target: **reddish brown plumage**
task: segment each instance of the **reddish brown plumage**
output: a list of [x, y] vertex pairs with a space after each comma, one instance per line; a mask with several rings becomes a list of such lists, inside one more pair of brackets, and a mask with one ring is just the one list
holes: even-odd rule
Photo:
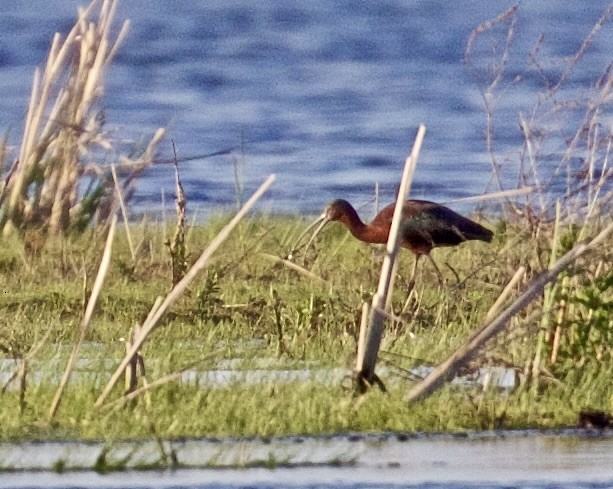
[[[468, 240], [492, 241], [493, 233], [477, 223], [464, 217], [448, 208], [432, 202], [420, 200], [409, 200], [404, 203], [401, 227], [401, 246], [409, 249], [417, 255], [428, 255], [433, 248], [443, 246], [453, 246]], [[353, 236], [362, 241], [370, 243], [386, 243], [389, 235], [395, 204], [391, 204], [381, 210], [369, 224], [363, 223], [354, 208], [347, 201], [339, 199], [332, 202], [328, 205], [324, 213], [326, 221], [340, 221], [349, 229]]]

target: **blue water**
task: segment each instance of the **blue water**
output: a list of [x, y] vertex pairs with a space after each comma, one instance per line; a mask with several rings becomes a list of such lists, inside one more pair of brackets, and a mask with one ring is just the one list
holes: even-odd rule
[[[229, 149], [229, 154], [182, 163], [182, 175], [190, 209], [203, 213], [236, 203], [234, 165], [237, 161], [245, 196], [251, 193], [271, 172], [279, 178], [261, 207], [277, 212], [317, 212], [334, 196], [361, 203], [371, 198], [378, 183], [383, 203], [392, 199], [419, 122], [428, 126], [411, 196], [442, 201], [482, 193], [488, 185], [491, 165], [484, 138], [485, 111], [482, 94], [493, 49], [500, 49], [505, 40], [507, 24], [478, 39], [470, 68], [463, 60], [469, 34], [478, 25], [507, 9], [514, 2], [483, 0], [452, 2], [315, 0], [308, 2], [266, 1], [128, 0], [121, 2], [118, 18], [131, 18], [131, 30], [108, 74], [106, 93], [101, 103], [106, 113], [106, 130], [125, 149], [140, 142], [158, 126], [168, 126], [170, 135], [160, 149], [160, 159], [170, 158], [172, 137], [181, 158]], [[522, 139], [518, 123], [519, 112], [529, 116], [544, 82], [527, 58], [542, 33], [545, 37], [539, 55], [546, 75], [555, 83], [562, 71], [564, 59], [572, 56], [610, 1], [594, 0], [588, 2], [530, 1], [520, 5], [510, 57], [497, 104], [494, 130], [496, 155], [503, 164], [504, 187], [515, 188]], [[41, 66], [54, 31], [66, 32], [72, 25], [75, 8], [82, 0], [35, 0], [28, 2], [4, 2], [0, 19], [0, 132], [10, 131], [9, 144], [17, 147], [34, 67]], [[613, 24], [608, 21], [582, 57], [559, 98], [588, 94], [613, 57]], [[146, 172], [131, 203], [133, 212], [160, 209], [162, 190], [169, 202], [175, 192], [172, 165], [156, 165]], [[557, 132], [546, 151], [556, 161], [583, 114], [579, 109], [569, 111], [553, 122]], [[610, 106], [602, 122], [611, 121]]]

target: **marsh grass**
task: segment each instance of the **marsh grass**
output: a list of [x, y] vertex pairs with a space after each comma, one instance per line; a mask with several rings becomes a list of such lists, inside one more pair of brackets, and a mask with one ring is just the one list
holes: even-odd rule
[[[412, 366], [437, 364], [457, 349], [483, 320], [518, 269], [526, 270], [508, 293], [508, 300], [559, 256], [603, 228], [611, 195], [606, 186], [611, 140], [599, 122], [611, 88], [610, 73], [595, 85], [594, 97], [582, 102], [587, 114], [561, 158], [557, 174], [565, 173], [568, 184], [580, 182], [576, 193], [571, 186], [552, 220], [553, 203], [538, 163], [547, 142], [543, 116], [562, 109], [551, 96], [540, 98], [532, 116], [519, 118], [525, 137], [517, 186], [534, 185], [537, 191], [503, 220], [488, 223], [496, 232], [492, 244], [474, 242], [432, 252], [447, 281], [441, 285], [429, 263], [420, 263], [413, 288], [407, 283], [414, 257], [402, 251], [380, 352], [388, 371], [386, 394], [373, 390], [358, 400], [344, 386], [305, 382], [200, 386], [172, 381], [174, 373], [196, 366], [203, 371], [227, 368], [223, 362], [241, 360], [239, 369], [257, 369], [263, 359], [274, 369], [321, 369], [353, 366], [363, 303], [372, 301], [385, 250], [359, 243], [341, 226], [331, 226], [299, 260], [308, 273], [289, 267], [283, 260], [307, 222], [293, 217], [257, 216], [237, 224], [230, 239], [184, 289], [140, 348], [151, 384], [169, 379], [131, 399], [124, 399], [118, 387], [109, 392], [113, 409], [93, 409], [101, 390], [126, 353], [125, 338], [135, 323], [143, 324], [157, 298], [170, 292], [180, 275], [199, 260], [201, 253], [229, 223], [223, 214], [181, 233], [180, 271], [168, 253], [166, 223], [141, 222], [117, 231], [110, 266], [91, 318], [71, 383], [62, 392], [62, 409], [47, 423], [47, 415], [57, 384], [76, 342], [103, 249], [106, 226], [86, 226], [95, 216], [113, 216], [112, 172], [96, 167], [91, 192], [79, 201], [77, 188], [85, 159], [96, 143], [105, 147], [95, 103], [101, 92], [100, 74], [118, 47], [123, 30], [110, 48], [108, 34], [115, 2], [102, 1], [102, 29], [86, 21], [87, 9], [62, 45], [56, 37], [44, 72], [36, 77], [20, 156], [9, 170], [0, 194], [0, 222], [4, 231], [23, 230], [18, 239], [4, 239], [0, 251], [0, 352], [10, 373], [0, 394], [0, 439], [122, 438], [268, 435], [352, 431], [459, 431], [473, 429], [569, 426], [576, 422], [579, 411], [586, 407], [613, 412], [613, 326], [611, 320], [612, 261], [610, 246], [601, 246], [572, 264], [544, 295], [514, 317], [501, 335], [490, 341], [465, 369], [491, 365], [515, 369], [520, 382], [513, 391], [447, 386], [409, 409], [403, 397], [413, 380], [406, 374]], [[163, 132], [158, 131], [139, 158], [118, 165], [117, 193], [121, 196], [148, 163]], [[497, 91], [504, 80], [504, 61], [483, 90], [489, 125], [495, 116]], [[80, 64], [64, 55], [77, 38], [93, 43], [82, 46], [97, 62]], [[515, 9], [481, 29], [479, 34], [510, 21], [505, 40], [514, 36]], [[556, 95], [581, 56], [581, 49], [555, 83], [546, 85], [547, 93]], [[498, 155], [493, 152], [493, 131], [487, 130], [494, 180], [500, 187]], [[577, 152], [589, 154], [581, 181], [570, 163]], [[242, 182], [237, 169], [237, 199], [242, 201]], [[0, 158], [5, 156], [6, 142], [0, 143]], [[41, 181], [40, 174], [48, 171], [52, 178]], [[65, 233], [78, 226], [80, 233]]]
[[[165, 388], [151, 391], [150, 402], [132, 404], [117, 410], [92, 416], [88, 407], [94, 403], [96, 393], [85, 387], [73, 388], [64, 396], [62, 413], [51, 426], [39, 422], [46, 414], [46, 407], [41, 409], [38, 404], [29, 404], [23, 415], [16, 417], [17, 399], [7, 397], [0, 418], [0, 438], [39, 440], [76, 438], [104, 440], [137, 439], [156, 437], [167, 439], [202, 437], [263, 436], [294, 434], [324, 434], [355, 431], [364, 432], [396, 431], [401, 432], [460, 432], [472, 430], [543, 428], [567, 427], [575, 424], [578, 411], [589, 405], [602, 406], [604, 396], [611, 394], [608, 385], [609, 372], [593, 371], [589, 382], [578, 384], [576, 389], [569, 389], [567, 383], [585, 379], [580, 378], [566, 379], [564, 383], [550, 386], [546, 395], [535, 397], [528, 389], [509, 395], [502, 395], [494, 390], [482, 391], [445, 387], [423, 402], [416, 404], [409, 410], [403, 399], [405, 391], [402, 387], [390, 385], [387, 395], [374, 389], [357, 410], [351, 396], [339, 388], [312, 384], [237, 386], [210, 390], [171, 383]], [[42, 405], [49, 405], [53, 391], [48, 389], [39, 389], [36, 394]]]
[[[587, 406], [611, 412], [612, 393], [611, 324], [606, 311], [610, 306], [611, 256], [606, 246], [576, 263], [566, 274], [565, 286], [555, 290], [556, 302], [546, 311], [538, 301], [512, 320], [504, 335], [491, 342], [469, 367], [499, 365], [514, 368], [522, 382], [513, 392], [447, 387], [410, 410], [402, 399], [411, 381], [396, 373], [420, 365], [434, 365], [455, 350], [481, 321], [520, 263], [526, 266], [528, 278], [548, 262], [554, 230], [532, 237], [530, 230], [499, 224], [493, 244], [475, 243], [434, 252], [447, 281], [439, 286], [434, 269], [420, 265], [409, 305], [402, 282], [408, 280], [413, 256], [402, 251], [391, 308], [396, 313], [383, 337], [381, 356], [388, 370], [388, 395], [372, 391], [360, 403], [340, 385], [302, 383], [198, 387], [178, 382], [164, 384], [111, 411], [93, 411], [92, 406], [112, 368], [125, 354], [123, 339], [133, 322], [142, 320], [158, 295], [172, 287], [172, 265], [162, 238], [162, 227], [144, 223], [130, 228], [135, 242], [148, 243], [146, 252], [139, 251], [134, 267], [128, 273], [119, 265], [132, 259], [127, 237], [118, 229], [112, 262], [92, 320], [89, 342], [80, 357], [88, 359], [89, 376], [73, 379], [64, 392], [61, 409], [49, 426], [43, 422], [54, 390], [52, 379], [61, 376], [83, 314], [83, 267], [92, 251], [78, 240], [61, 240], [62, 246], [45, 247], [31, 262], [32, 273], [24, 275], [15, 269], [3, 275], [5, 293], [0, 299], [0, 342], [5, 358], [15, 358], [16, 364], [47, 333], [49, 338], [35, 360], [54, 360], [55, 371], [46, 371], [48, 382], [31, 382], [21, 397], [13, 387], [0, 395], [0, 438], [98, 438], [263, 435], [364, 430], [435, 431], [471, 429], [566, 426], [574, 423], [579, 410]], [[242, 369], [258, 368], [258, 359], [276, 358], [277, 368], [353, 367], [360, 317], [359, 305], [374, 294], [383, 251], [354, 241], [341, 226], [331, 226], [310, 251], [310, 269], [327, 280], [311, 280], [282, 265], [260, 258], [260, 252], [282, 256], [306, 223], [288, 218], [261, 216], [240, 223], [234, 236], [178, 300], [142, 348], [149, 382], [181, 370], [196, 361], [200, 370], [218, 369], [224, 359], [243, 359]], [[189, 264], [228, 220], [223, 215], [191, 230], [186, 243]], [[555, 362], [551, 362], [552, 342], [542, 324], [546, 315], [562, 327]], [[529, 384], [539, 333], [544, 330], [542, 363], [536, 390]], [[3, 263], [19, 262], [23, 249], [6, 246], [0, 258]], [[564, 226], [557, 231], [563, 249], [570, 247], [577, 230]], [[222, 348], [221, 357], [206, 357]], [[562, 297], [567, 306], [558, 310]], [[15, 414], [21, 401], [22, 415]]]

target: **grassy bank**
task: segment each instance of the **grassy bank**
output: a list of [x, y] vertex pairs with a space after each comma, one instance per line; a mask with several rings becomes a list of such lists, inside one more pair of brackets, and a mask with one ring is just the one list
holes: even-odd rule
[[[0, 145], [0, 162], [5, 170], [0, 187], [0, 290], [0, 375], [0, 439], [115, 439], [149, 437], [245, 436], [383, 430], [422, 431], [573, 426], [584, 408], [613, 413], [613, 376], [612, 267], [610, 239], [575, 261], [507, 323], [506, 329], [485, 345], [465, 369], [469, 373], [482, 366], [500, 366], [514, 371], [518, 382], [512, 390], [447, 385], [432, 396], [408, 406], [404, 396], [416, 380], [410, 373], [411, 367], [436, 365], [455, 351], [491, 312], [496, 300], [519, 270], [503, 307], [574, 245], [596, 235], [610, 220], [611, 135], [603, 130], [612, 89], [609, 66], [601, 77], [564, 93], [564, 100], [577, 100], [559, 105], [558, 96], [592, 38], [613, 12], [605, 10], [575, 56], [562, 66], [557, 83], [545, 79], [529, 121], [519, 114], [522, 142], [512, 157], [496, 155], [493, 130], [499, 96], [512, 96], [518, 77], [505, 74], [519, 6], [476, 28], [467, 43], [466, 64], [473, 72], [484, 73], [481, 85], [487, 116], [485, 144], [493, 166], [489, 191], [507, 188], [500, 175], [516, 174], [521, 198], [504, 200], [499, 221], [487, 224], [496, 232], [492, 243], [473, 242], [432, 252], [446, 279], [441, 285], [430, 263], [421, 260], [414, 288], [407, 283], [414, 256], [402, 251], [380, 356], [380, 371], [388, 393], [373, 389], [357, 398], [349, 381], [240, 383], [199, 386], [178, 380], [182, 371], [215, 372], [223, 369], [316, 371], [353, 368], [362, 304], [372, 300], [381, 270], [382, 250], [359, 243], [340, 225], [331, 226], [305, 254], [295, 252], [292, 245], [307, 223], [301, 219], [260, 216], [241, 221], [224, 244], [166, 312], [139, 352], [145, 372], [129, 390], [134, 392], [128, 400], [119, 384], [104, 401], [98, 396], [124, 356], [133, 327], [144, 322], [157, 297], [167, 295], [229, 220], [224, 215], [189, 229], [177, 177], [179, 228], [145, 222], [117, 231], [107, 272], [89, 324], [84, 318], [108, 235], [141, 173], [151, 165], [165, 130], [157, 129], [147, 143], [121, 157], [121, 141], [107, 140], [101, 101], [103, 75], [127, 32], [128, 23], [112, 29], [117, 0], [91, 2], [66, 36], [55, 35], [44, 69], [36, 70], [19, 152], [9, 155], [6, 139]], [[471, 50], [480, 44], [505, 47], [484, 60], [486, 70], [476, 65]], [[72, 353], [78, 363], [64, 390], [55, 391]], [[311, 274], [303, 274], [274, 258], [290, 255]], [[565, 111], [585, 112], [576, 128]]]
[[[122, 405], [98, 409], [91, 407], [125, 351], [124, 340], [133, 324], [143, 320], [157, 296], [166, 294], [172, 286], [172, 269], [165, 236], [169, 233], [160, 225], [137, 224], [130, 227], [138, 252], [133, 261], [124, 233], [117, 236], [110, 269], [93, 316], [90, 335], [80, 357], [86, 361], [64, 393], [60, 409], [51, 424], [45, 420], [53, 394], [76, 338], [84, 307], [101, 256], [104, 237], [94, 230], [77, 239], [51, 239], [34, 255], [23, 242], [5, 240], [0, 253], [2, 296], [0, 300], [0, 341], [6, 369], [26, 373], [9, 384], [0, 402], [0, 439], [123, 438], [150, 436], [238, 436], [383, 430], [420, 431], [570, 426], [583, 408], [613, 411], [611, 297], [611, 255], [606, 245], [576, 263], [548, 293], [511, 322], [504, 334], [490, 342], [472, 366], [502, 366], [515, 369], [519, 382], [513, 391], [448, 386], [424, 401], [408, 406], [403, 397], [413, 383], [404, 372], [417, 365], [434, 365], [455, 350], [482, 319], [520, 264], [528, 268], [523, 284], [548, 265], [553, 233], [545, 229], [537, 236], [499, 222], [493, 244], [473, 242], [451, 249], [438, 249], [433, 253], [447, 280], [441, 286], [429, 262], [420, 263], [413, 292], [407, 300], [407, 279], [414, 256], [405, 251], [401, 255], [392, 309], [397, 317], [388, 322], [381, 353], [388, 393], [373, 390], [357, 399], [346, 383], [274, 382], [257, 385], [201, 386], [173, 381], [151, 390]], [[306, 266], [323, 280], [309, 279], [267, 259], [263, 254], [286, 255], [305, 221], [263, 216], [244, 221], [216, 257], [169, 312], [142, 349], [148, 383], [187, 368], [203, 371], [224, 368], [228, 360], [242, 359], [239, 369], [259, 368], [262, 358], [271, 363], [270, 369], [314, 369], [353, 367], [362, 301], [370, 299], [376, 287], [383, 251], [357, 242], [340, 226], [332, 226], [306, 255]], [[188, 231], [186, 242], [187, 261], [190, 265], [226, 221], [222, 217]], [[576, 231], [568, 227], [559, 231], [558, 255], [573, 244]], [[122, 394], [123, 385], [116, 387], [109, 402]], [[539, 369], [533, 373], [535, 356], [539, 356]]]

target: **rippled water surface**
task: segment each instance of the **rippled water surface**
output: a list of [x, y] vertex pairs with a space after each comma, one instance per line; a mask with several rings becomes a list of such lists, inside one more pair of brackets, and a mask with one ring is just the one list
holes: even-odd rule
[[[391, 200], [418, 124], [423, 122], [429, 128], [417, 171], [413, 196], [443, 201], [484, 191], [491, 171], [484, 139], [485, 112], [480, 89], [488, 76], [487, 65], [504, 42], [506, 27], [476, 43], [472, 68], [462, 62], [469, 34], [477, 25], [507, 9], [513, 2], [481, 0], [452, 2], [314, 0], [309, 2], [263, 1], [179, 1], [130, 0], [121, 2], [119, 17], [132, 19], [131, 31], [107, 77], [107, 90], [102, 105], [106, 112], [107, 129], [116, 140], [139, 141], [157, 126], [168, 126], [182, 158], [231, 148], [230, 154], [187, 162], [183, 166], [183, 179], [192, 211], [232, 204], [236, 200], [234, 162], [238, 162], [240, 177], [248, 194], [272, 171], [279, 177], [262, 208], [280, 212], [316, 212], [333, 196], [363, 203], [372, 197], [376, 182], [381, 186], [382, 201]], [[555, 81], [563, 71], [562, 61], [575, 53], [609, 2], [596, 0], [588, 2], [524, 2], [520, 7], [508, 68], [503, 78], [504, 91], [496, 106], [495, 149], [508, 166], [509, 187], [515, 187], [517, 154], [522, 144], [517, 122], [520, 111], [529, 114], [544, 83], [541, 75], [527, 60], [541, 33], [545, 36], [539, 53], [544, 75]], [[72, 0], [35, 0], [28, 2], [5, 2], [0, 20], [0, 130], [9, 130], [12, 146], [18, 143], [34, 66], [41, 66], [53, 31], [67, 32], [73, 22], [75, 6], [84, 2]], [[585, 94], [611, 60], [613, 31], [610, 22], [603, 27], [578, 64], [568, 83], [569, 95], [578, 89]], [[133, 202], [133, 211], [160, 208], [162, 188], [170, 200], [173, 193], [172, 167], [158, 164], [146, 173]], [[553, 156], [564, 149], [564, 129], [550, 149]], [[170, 156], [170, 144], [163, 145], [161, 157]], [[581, 119], [580, 110], [569, 115]]]
[[[62, 457], [66, 468], [85, 468], [94, 462], [105, 445], [93, 443], [0, 444], [0, 453], [4, 466], [21, 467], [25, 472], [0, 475], [0, 487], [14, 487], [127, 488], [250, 488], [254, 489], [291, 488], [397, 489], [404, 488], [495, 488], [542, 489], [613, 488], [613, 439], [610, 434], [578, 430], [552, 433], [518, 432], [469, 434], [463, 437], [442, 435], [427, 437], [412, 435], [356, 435], [320, 437], [291, 437], [267, 439], [192, 440], [167, 442], [166, 451], [172, 447], [179, 463], [189, 467], [175, 470], [114, 472], [104, 475], [85, 470], [60, 474], [49, 472], [28, 472], [34, 467], [45, 468]], [[106, 460], [125, 460], [134, 465], [150, 463], [159, 458], [159, 447], [154, 441], [119, 444], [106, 448]]]

